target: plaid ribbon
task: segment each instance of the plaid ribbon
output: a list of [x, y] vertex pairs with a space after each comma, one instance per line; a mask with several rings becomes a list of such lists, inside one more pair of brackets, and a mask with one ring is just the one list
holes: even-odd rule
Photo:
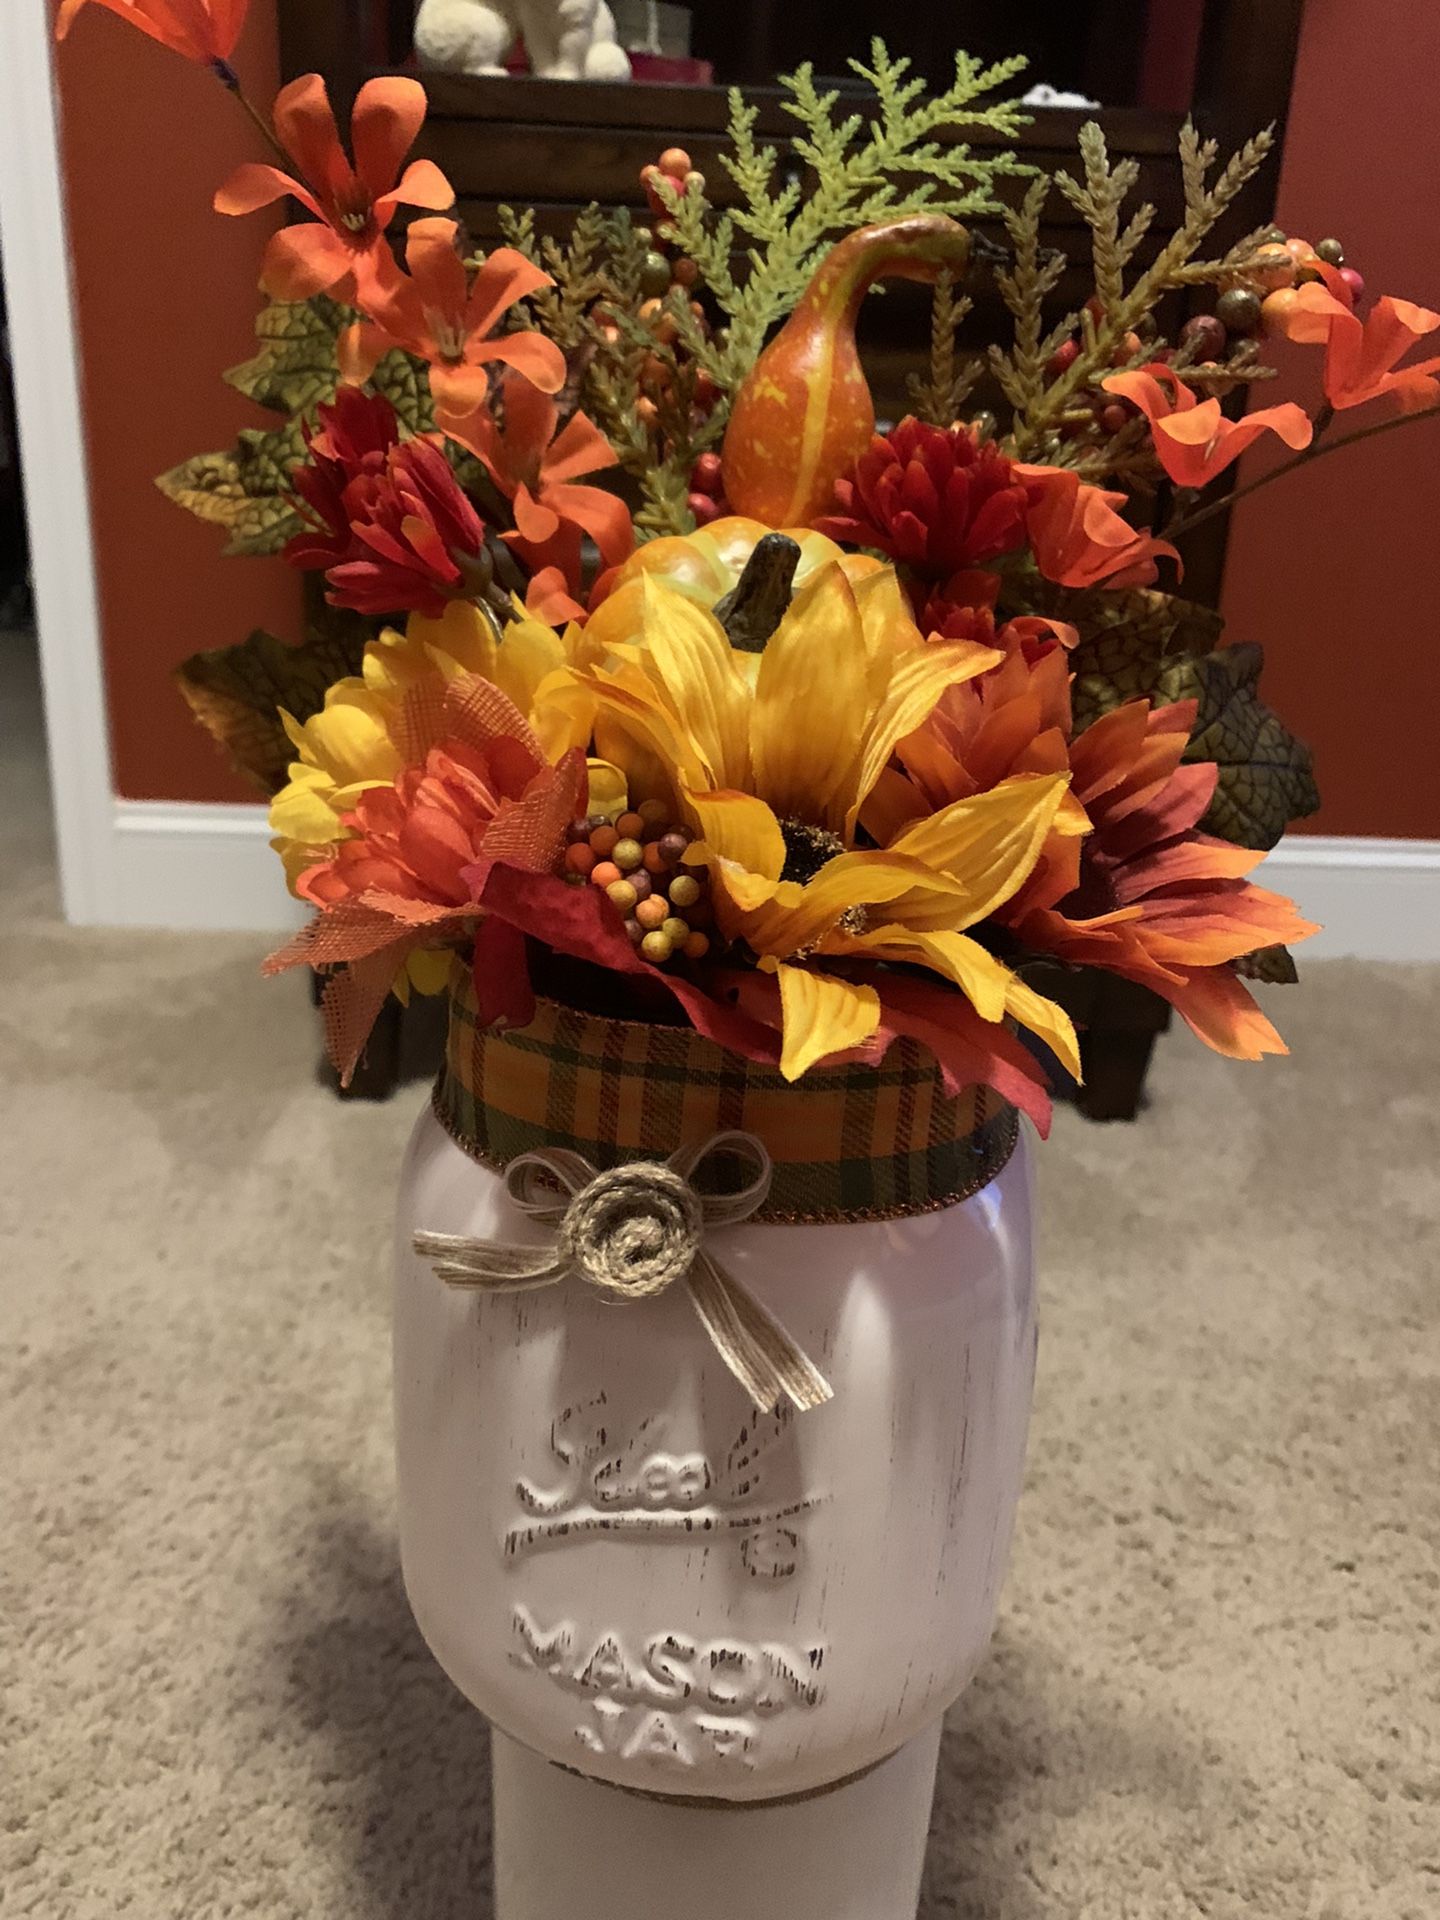
[[[1013, 1152], [1019, 1121], [1014, 1109], [982, 1087], [947, 1096], [937, 1062], [918, 1042], [902, 1038], [877, 1066], [822, 1067], [789, 1084], [776, 1067], [744, 1060], [690, 1029], [620, 1021], [541, 1001], [529, 1026], [517, 1031], [479, 1028], [469, 971], [458, 965], [452, 987], [447, 1053], [432, 1101], [441, 1124], [471, 1157], [501, 1172], [519, 1155], [553, 1147], [571, 1148], [600, 1171], [636, 1159], [664, 1159], [678, 1147], [736, 1130], [758, 1135], [774, 1161], [771, 1189], [755, 1220], [776, 1223], [877, 1220], [937, 1210], [969, 1197], [996, 1177]], [[723, 1164], [716, 1185], [727, 1185]]]

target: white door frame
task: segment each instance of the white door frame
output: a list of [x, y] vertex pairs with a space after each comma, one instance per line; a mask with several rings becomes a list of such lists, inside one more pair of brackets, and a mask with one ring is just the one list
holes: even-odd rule
[[0, 226], [35, 597], [62, 908], [74, 924], [267, 929], [291, 926], [298, 915], [267, 845], [265, 807], [124, 800], [114, 794], [90, 504], [83, 401], [60, 147], [49, 0], [0, 0]]
[[114, 807], [88, 491], [87, 464], [52, 65], [50, 9], [46, 0], [11, 0], [0, 8], [0, 229], [45, 703], [46, 723], [63, 908], [69, 920], [95, 924], [109, 918], [113, 882], [109, 859]]

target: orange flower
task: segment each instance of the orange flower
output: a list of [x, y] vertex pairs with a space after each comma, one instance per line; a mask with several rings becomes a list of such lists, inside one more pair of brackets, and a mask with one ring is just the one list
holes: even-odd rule
[[1089, 816], [1093, 831], [1050, 867], [1046, 888], [1027, 887], [999, 913], [1026, 947], [1132, 978], [1171, 1002], [1206, 1044], [1231, 1057], [1251, 1060], [1287, 1049], [1234, 971], [1234, 961], [1257, 948], [1300, 940], [1318, 929], [1301, 918], [1291, 902], [1244, 879], [1264, 856], [1194, 831], [1213, 795], [1219, 769], [1212, 763], [1180, 764], [1195, 716], [1194, 701], [1157, 709], [1139, 699], [1108, 713], [1071, 743], [1072, 795]]
[[[1069, 665], [1062, 647], [1051, 644], [1035, 657], [1016, 644], [1003, 662], [970, 680], [947, 688], [923, 726], [897, 744], [894, 763], [882, 773], [860, 817], [866, 830], [881, 846], [888, 845], [905, 827], [1017, 775], [1064, 773], [1067, 769], [1070, 726]], [[1005, 646], [1008, 629], [1002, 629], [995, 643]], [[931, 646], [953, 644], [936, 638]], [[1067, 826], [1076, 818], [1072, 807]]]
[[1063, 586], [1080, 588], [1102, 584], [1112, 588], [1148, 585], [1156, 578], [1156, 557], [1163, 554], [1180, 561], [1174, 546], [1131, 527], [1114, 509], [1125, 504], [1126, 496], [1082, 483], [1072, 470], [1017, 463], [1013, 471], [1025, 482], [1027, 495], [1026, 531], [1039, 571], [1048, 579]]
[[629, 558], [635, 543], [630, 513], [617, 496], [599, 488], [573, 484], [579, 476], [616, 466], [617, 456], [609, 441], [583, 413], [575, 413], [557, 436], [557, 403], [520, 375], [510, 374], [503, 379], [499, 420], [488, 405], [466, 421], [447, 422], [447, 433], [479, 458], [514, 508], [515, 529], [502, 535], [535, 577], [545, 574], [547, 590], [555, 586], [549, 570], [557, 570], [571, 599], [580, 593], [582, 535], [589, 534], [599, 551], [604, 568], [616, 567]]
[[397, 345], [429, 362], [429, 381], [442, 427], [470, 419], [489, 398], [491, 361], [511, 366], [545, 394], [557, 393], [565, 380], [565, 357], [555, 343], [535, 330], [490, 336], [513, 303], [552, 283], [549, 276], [513, 248], [501, 247], [487, 257], [472, 282], [456, 247], [458, 227], [453, 219], [431, 218], [412, 222], [406, 237], [408, 276], [395, 276], [366, 307], [370, 317], [341, 336], [339, 357], [345, 379], [363, 385], [387, 350]]
[[1440, 404], [1440, 356], [1399, 368], [1396, 364], [1417, 340], [1440, 328], [1440, 314], [1390, 295], [1378, 299], [1363, 323], [1353, 310], [1348, 289], [1335, 273], [1327, 272], [1324, 285], [1312, 281], [1296, 289], [1295, 297], [1276, 318], [1277, 329], [1294, 342], [1325, 345], [1323, 388], [1330, 406], [1341, 411], [1393, 392], [1403, 412]]
[[1257, 438], [1271, 430], [1296, 451], [1309, 445], [1314, 428], [1304, 410], [1292, 401], [1250, 412], [1237, 422], [1223, 416], [1218, 398], [1199, 399], [1168, 365], [1156, 362], [1138, 370], [1114, 374], [1100, 382], [1103, 388], [1134, 404], [1150, 423], [1154, 450], [1165, 472], [1180, 487], [1201, 489], [1238, 459]]
[[399, 170], [425, 119], [426, 96], [418, 81], [395, 77], [372, 80], [359, 91], [351, 118], [354, 166], [345, 154], [322, 77], [313, 73], [291, 83], [278, 95], [272, 115], [278, 138], [296, 166], [298, 178], [258, 162], [242, 165], [216, 194], [214, 204], [221, 214], [244, 215], [291, 195], [316, 218], [280, 229], [267, 244], [262, 272], [265, 288], [276, 300], [299, 301], [338, 287], [353, 274], [359, 299], [369, 300], [381, 282], [398, 276], [384, 231], [400, 205], [437, 209], [453, 205], [454, 191], [431, 160], [414, 160], [401, 175]]
[[[94, 0], [148, 36], [198, 64], [227, 63], [244, 26], [250, 0]], [[56, 40], [64, 40], [76, 16], [91, 0], [62, 0], [56, 19]]]
[[562, 855], [570, 822], [584, 809], [588, 775], [583, 751], [572, 749], [551, 767], [527, 721], [499, 687], [475, 674], [450, 680], [439, 702], [428, 685], [411, 691], [404, 714], [407, 762], [393, 784], [367, 788], [344, 823], [356, 834], [299, 876], [298, 891], [322, 909], [316, 919], [264, 964], [271, 975], [300, 964], [344, 968], [327, 983], [324, 1004], [330, 1055], [347, 1081], [383, 1002], [414, 950], [466, 938], [479, 916], [469, 872], [484, 860], [536, 874], [552, 871]]

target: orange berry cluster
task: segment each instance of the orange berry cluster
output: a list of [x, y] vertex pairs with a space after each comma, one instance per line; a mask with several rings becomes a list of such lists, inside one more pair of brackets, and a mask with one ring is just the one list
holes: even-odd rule
[[626, 933], [645, 959], [659, 966], [678, 956], [697, 962], [709, 952], [710, 940], [703, 928], [712, 921], [704, 871], [680, 866], [692, 836], [682, 827], [671, 824], [665, 802], [649, 800], [615, 818], [594, 815], [572, 822], [564, 861], [566, 877], [576, 884], [598, 886], [624, 918]]
[[[637, 316], [661, 345], [675, 350], [679, 334], [673, 315], [665, 306], [666, 296], [677, 286], [688, 295], [698, 282], [698, 268], [688, 257], [678, 254], [663, 236], [643, 228], [647, 249], [641, 273], [642, 302]], [[704, 191], [704, 176], [693, 168], [689, 154], [683, 148], [671, 147], [642, 169], [639, 177], [653, 215], [660, 219], [668, 218], [669, 210], [656, 185], [661, 179], [680, 196]], [[637, 417], [647, 426], [654, 426], [669, 390], [670, 373], [659, 353], [647, 355], [640, 376], [642, 390], [636, 404]], [[720, 390], [704, 367], [694, 373], [692, 416], [697, 427], [712, 412]], [[700, 301], [690, 298], [690, 311], [702, 335], [710, 335], [710, 322]]]

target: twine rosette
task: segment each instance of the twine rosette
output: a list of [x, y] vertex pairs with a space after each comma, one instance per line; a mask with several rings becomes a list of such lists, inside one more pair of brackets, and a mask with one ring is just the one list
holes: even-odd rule
[[446, 1058], [432, 1100], [439, 1122], [470, 1157], [506, 1176], [508, 1196], [520, 1212], [555, 1231], [548, 1243], [514, 1246], [422, 1231], [415, 1246], [449, 1285], [493, 1292], [521, 1291], [579, 1280], [616, 1303], [635, 1303], [683, 1285], [714, 1347], [758, 1407], [768, 1411], [786, 1399], [803, 1411], [832, 1397], [825, 1379], [775, 1317], [726, 1272], [707, 1241], [711, 1231], [737, 1224], [851, 1223], [891, 1219], [945, 1208], [976, 1194], [1000, 1173], [1014, 1149], [1019, 1123], [1015, 1109], [982, 1086], [948, 1094], [939, 1064], [916, 1040], [899, 1040], [878, 1064], [823, 1065], [792, 1084], [773, 1065], [747, 1060], [690, 1029], [609, 1018], [542, 999], [523, 1030], [481, 1026], [468, 968], [457, 964], [452, 982]]

